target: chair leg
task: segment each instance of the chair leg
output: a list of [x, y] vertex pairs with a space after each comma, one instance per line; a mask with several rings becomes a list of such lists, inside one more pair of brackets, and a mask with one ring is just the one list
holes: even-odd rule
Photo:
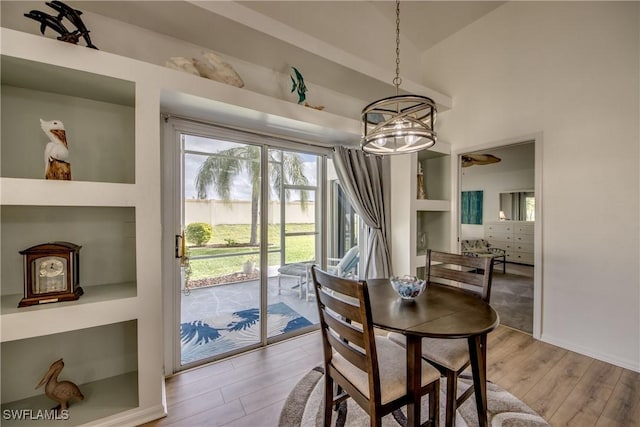
[[431, 420], [431, 426], [437, 427], [439, 424], [440, 413], [439, 410], [439, 405], [440, 381], [438, 380], [433, 384], [430, 392], [429, 393], [429, 420]]
[[331, 377], [325, 373], [324, 380], [325, 378], [325, 386], [324, 409], [324, 427], [330, 427], [332, 418], [333, 400], [333, 381]]
[[446, 408], [446, 426], [450, 426], [455, 427], [455, 423], [457, 406], [456, 402], [457, 400], [457, 373], [453, 371], [447, 371], [447, 385]]

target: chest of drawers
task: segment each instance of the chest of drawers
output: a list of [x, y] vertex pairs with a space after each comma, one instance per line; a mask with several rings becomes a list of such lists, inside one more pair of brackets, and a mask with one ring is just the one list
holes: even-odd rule
[[510, 262], [534, 265], [534, 238], [535, 222], [508, 221], [485, 223], [485, 239], [489, 241], [492, 246], [506, 250], [506, 262]]

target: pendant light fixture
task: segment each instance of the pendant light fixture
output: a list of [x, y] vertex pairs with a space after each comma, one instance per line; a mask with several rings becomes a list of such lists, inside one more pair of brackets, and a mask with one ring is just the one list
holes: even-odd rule
[[435, 102], [426, 96], [416, 95], [399, 95], [399, 88], [402, 81], [399, 75], [400, 53], [400, 13], [399, 0], [396, 1], [396, 75], [393, 82], [396, 88], [396, 95], [378, 100], [368, 105], [362, 110], [363, 132], [361, 147], [365, 152], [382, 155], [412, 153], [434, 146], [436, 140], [436, 133], [434, 129], [437, 113]]

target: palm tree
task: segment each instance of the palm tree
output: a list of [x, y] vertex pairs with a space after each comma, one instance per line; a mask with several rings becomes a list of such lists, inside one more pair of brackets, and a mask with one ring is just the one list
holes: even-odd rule
[[[213, 187], [224, 201], [229, 201], [233, 179], [244, 172], [249, 174], [252, 186], [251, 197], [251, 231], [249, 245], [257, 245], [257, 224], [260, 196], [260, 158], [261, 148], [257, 146], [246, 145], [225, 150], [208, 156], [201, 166], [196, 177], [195, 185], [199, 199], [206, 199], [209, 187]], [[272, 189], [278, 194], [281, 194], [280, 189], [287, 185], [308, 185], [308, 180], [304, 174], [302, 158], [296, 153], [273, 150], [268, 150], [270, 167], [269, 172]], [[308, 200], [308, 192], [302, 189], [300, 193], [302, 210], [306, 209]], [[291, 194], [288, 189], [284, 193], [287, 200]]]

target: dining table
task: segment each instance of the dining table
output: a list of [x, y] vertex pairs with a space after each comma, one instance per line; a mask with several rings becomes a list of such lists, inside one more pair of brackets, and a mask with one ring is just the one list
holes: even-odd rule
[[449, 339], [467, 339], [472, 372], [474, 392], [478, 415], [479, 427], [488, 426], [486, 382], [486, 352], [487, 334], [499, 326], [499, 316], [492, 307], [477, 296], [461, 288], [433, 283], [428, 283], [425, 291], [413, 300], [404, 300], [393, 290], [389, 279], [367, 279], [373, 326], [383, 329], [403, 334], [406, 338], [407, 378], [407, 393], [409, 400], [407, 407], [407, 426], [419, 426], [421, 419], [420, 413], [421, 387], [422, 337]]

